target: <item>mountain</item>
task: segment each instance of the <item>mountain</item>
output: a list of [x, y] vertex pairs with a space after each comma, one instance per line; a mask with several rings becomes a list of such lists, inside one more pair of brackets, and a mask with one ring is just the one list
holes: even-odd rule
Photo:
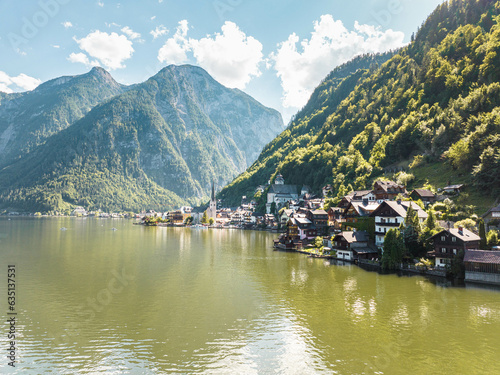
[[40, 85], [35, 90], [23, 93], [6, 94], [0, 93], [0, 165], [4, 165], [17, 159], [42, 144], [52, 135], [66, 128], [84, 116], [95, 106], [103, 101], [127, 90], [127, 87], [116, 82], [104, 69], [95, 67], [87, 74], [76, 76], [67, 76], [54, 79]]
[[[229, 203], [238, 201], [241, 195], [253, 195], [255, 187], [281, 173], [289, 184], [307, 184], [319, 193], [322, 185], [333, 184], [335, 194], [341, 195], [351, 189], [363, 189], [371, 186], [373, 180], [395, 169], [403, 168], [406, 172], [390, 177], [403, 179], [407, 184], [423, 185], [427, 181], [438, 186], [453, 183], [466, 183], [470, 189], [471, 200], [483, 210], [500, 192], [500, 16], [500, 2], [488, 0], [456, 0], [444, 2], [428, 17], [410, 43], [379, 66], [353, 72], [343, 78], [339, 76], [340, 83], [328, 84], [338, 74], [335, 69], [317, 89], [306, 106], [283, 133], [266, 146], [256, 162], [224, 189], [219, 195]], [[324, 105], [330, 99], [332, 104]]]
[[225, 88], [200, 67], [186, 66], [168, 66], [145, 82], [134, 86], [96, 106], [78, 121], [51, 136], [42, 144], [0, 171], [0, 206], [30, 210], [47, 211], [68, 209], [75, 205], [82, 205], [90, 209], [120, 210], [165, 209], [196, 202], [208, 195], [212, 179], [219, 186], [228, 182], [251, 163], [264, 145], [283, 129], [282, 117], [277, 111], [267, 108], [239, 90]]

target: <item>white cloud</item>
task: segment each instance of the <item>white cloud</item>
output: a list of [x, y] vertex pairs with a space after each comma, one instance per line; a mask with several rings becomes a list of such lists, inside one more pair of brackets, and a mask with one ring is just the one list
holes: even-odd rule
[[98, 6], [103, 7], [104, 7], [104, 3], [102, 1], [98, 1], [97, 4]]
[[165, 63], [172, 64], [181, 64], [187, 61], [187, 53], [190, 49], [189, 40], [188, 42], [187, 35], [188, 29], [189, 29], [187, 20], [180, 21], [175, 34], [171, 39], [170, 37], [160, 49], [158, 53], [158, 60]]
[[[134, 44], [124, 35], [119, 35], [113, 31], [111, 34], [97, 30], [89, 34], [85, 37], [81, 39], [73, 38], [78, 44], [81, 50], [85, 51], [90, 56], [97, 59], [100, 63], [110, 70], [122, 68], [126, 66], [122, 63], [131, 57], [134, 51], [132, 45]], [[80, 54], [74, 54], [79, 56], [81, 58]]]
[[155, 27], [155, 30], [150, 31], [150, 33], [153, 37], [153, 39], [157, 39], [159, 37], [167, 34], [168, 33], [168, 29], [163, 25], [162, 25]]
[[[313, 90], [328, 73], [337, 66], [348, 61], [359, 54], [382, 52], [403, 46], [404, 33], [391, 30], [382, 31], [378, 28], [368, 25], [361, 25], [355, 21], [354, 31], [349, 31], [340, 20], [335, 21], [331, 15], [322, 15], [319, 21], [314, 22], [314, 30], [311, 34], [311, 38], [302, 40], [294, 33], [290, 35], [288, 39], [280, 44], [277, 51], [271, 54], [270, 58], [274, 65], [277, 75], [281, 80], [284, 93], [283, 100], [284, 107], [294, 107], [299, 108], [305, 105]], [[300, 41], [300, 48], [296, 47]]]
[[60, 47], [60, 45], [52, 45], [53, 48], [59, 49]]
[[17, 76], [12, 77], [0, 70], [0, 91], [8, 93], [11, 93], [15, 91], [29, 91], [34, 89], [43, 82], [38, 79], [34, 78], [22, 73]]
[[129, 37], [129, 39], [133, 40], [138, 39], [141, 37], [141, 34], [133, 31], [129, 26], [126, 26], [122, 28], [121, 31]]
[[90, 65], [90, 62], [87, 56], [83, 53], [71, 53], [69, 57], [68, 58], [69, 61], [73, 63], [82, 63], [86, 65]]
[[149, 19], [151, 20], [155, 20], [156, 19], [156, 15], [154, 16], [153, 16]]
[[67, 29], [73, 27], [73, 25], [70, 21], [66, 21], [61, 24]]
[[198, 40], [187, 38], [188, 24], [185, 20], [180, 22], [175, 35], [167, 40], [163, 47], [159, 50], [158, 57], [159, 61], [167, 63], [179, 64], [188, 61], [187, 52], [191, 52], [199, 65], [208, 71], [219, 82], [230, 87], [244, 88], [252, 78], [260, 76], [261, 72], [259, 66], [263, 61], [262, 44], [257, 40], [241, 31], [235, 23], [226, 21], [221, 29], [223, 33], [217, 33]]

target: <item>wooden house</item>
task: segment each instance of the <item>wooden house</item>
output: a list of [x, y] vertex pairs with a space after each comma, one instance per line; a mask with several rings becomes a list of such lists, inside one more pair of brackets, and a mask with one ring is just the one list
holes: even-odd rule
[[465, 273], [465, 281], [500, 285], [500, 251], [474, 250], [467, 250], [464, 257]]
[[462, 250], [464, 251], [472, 249], [479, 249], [480, 237], [472, 232], [465, 228], [460, 227], [456, 228], [445, 229], [431, 237], [434, 245], [434, 250], [426, 254], [430, 257], [435, 258], [435, 263], [436, 267], [444, 267], [448, 264], [450, 264], [452, 259]]

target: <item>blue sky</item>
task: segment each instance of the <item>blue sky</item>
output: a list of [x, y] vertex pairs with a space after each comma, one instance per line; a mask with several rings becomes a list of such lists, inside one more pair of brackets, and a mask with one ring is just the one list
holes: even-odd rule
[[33, 89], [37, 84], [59, 76], [81, 74], [98, 65], [109, 71], [118, 82], [128, 84], [142, 82], [169, 64], [191, 64], [203, 67], [217, 80], [227, 86], [240, 88], [266, 105], [281, 111], [285, 122], [306, 103], [311, 92], [332, 69], [361, 53], [385, 51], [408, 43], [411, 35], [442, 0], [357, 0], [353, 1], [321, 0], [202, 0], [188, 1], [170, 0], [122, 1], [100, 0], [49, 0], [31, 1], [1, 0], [0, 5], [0, 91], [11, 92]]

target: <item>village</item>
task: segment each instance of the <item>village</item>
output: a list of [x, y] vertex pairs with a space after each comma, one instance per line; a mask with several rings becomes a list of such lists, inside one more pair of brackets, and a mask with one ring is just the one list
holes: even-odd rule
[[[458, 277], [470, 282], [500, 285], [500, 242], [498, 232], [500, 225], [500, 205], [490, 208], [481, 218], [474, 215], [463, 220], [451, 220], [445, 210], [454, 204], [452, 199], [463, 193], [464, 185], [452, 185], [444, 187], [435, 192], [428, 188], [415, 189], [409, 192], [404, 185], [387, 179], [381, 179], [374, 182], [371, 190], [351, 191], [333, 205], [331, 197], [332, 185], [323, 186], [320, 196], [313, 194], [308, 186], [286, 185], [283, 176], [277, 175], [273, 183], [257, 187], [256, 192], [267, 193], [265, 212], [258, 212], [256, 200], [243, 196], [239, 207], [224, 207], [223, 201], [217, 200], [213, 184], [208, 208], [185, 206], [173, 211], [161, 212], [150, 210], [139, 213], [109, 213], [98, 211], [87, 212], [83, 207], [75, 207], [69, 216], [109, 219], [127, 218], [136, 220], [135, 224], [150, 226], [187, 226], [194, 228], [267, 230], [278, 234], [278, 238], [274, 240], [274, 250], [304, 253], [311, 257], [332, 259], [356, 264], [382, 270], [404, 270], [410, 272], [447, 277]], [[389, 231], [401, 235], [398, 255], [389, 254], [384, 245]], [[18, 212], [8, 212], [9, 216], [18, 216]], [[36, 213], [32, 216], [46, 216]]]
[[[286, 185], [283, 176], [278, 175], [273, 184], [258, 188], [261, 192], [267, 190], [266, 213], [255, 212], [256, 202], [243, 196], [241, 206], [234, 208], [223, 208], [216, 199], [213, 185], [209, 207], [205, 210], [186, 207], [161, 215], [165, 225], [191, 225], [197, 227], [254, 229], [269, 230], [280, 234], [274, 242], [275, 251], [295, 251], [308, 254], [312, 257], [328, 258], [391, 270], [400, 270], [438, 276], [460, 276], [471, 282], [500, 285], [500, 244], [497, 231], [500, 224], [500, 205], [492, 208], [480, 218], [476, 218], [477, 226], [470, 218], [461, 221], [439, 220], [446, 217], [439, 209], [461, 193], [464, 185], [452, 185], [444, 187], [437, 194], [428, 189], [415, 189], [408, 192], [404, 185], [388, 180], [375, 181], [371, 190], [353, 191], [344, 196], [337, 205], [328, 207], [328, 197], [332, 187], [326, 185], [322, 190], [322, 196], [313, 195], [307, 186]], [[422, 241], [419, 251], [400, 250], [399, 258], [390, 263], [384, 244], [388, 233], [397, 231], [403, 235], [400, 248], [408, 243]], [[154, 222], [155, 212], [148, 212], [144, 220]]]

